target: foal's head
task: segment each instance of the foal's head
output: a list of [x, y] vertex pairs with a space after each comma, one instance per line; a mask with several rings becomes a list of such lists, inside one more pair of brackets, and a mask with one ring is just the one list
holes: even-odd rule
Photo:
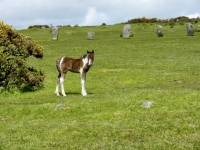
[[87, 54], [86, 54], [82, 57], [85, 59], [87, 59], [88, 65], [88, 66], [92, 66], [93, 65], [94, 57], [94, 50], [90, 51], [92, 52], [88, 51], [87, 50]]

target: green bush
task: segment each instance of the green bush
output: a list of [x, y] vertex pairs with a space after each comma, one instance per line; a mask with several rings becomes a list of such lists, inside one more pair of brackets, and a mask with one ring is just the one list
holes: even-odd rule
[[196, 32], [200, 32], [200, 28], [196, 28], [195, 31]]
[[44, 80], [44, 73], [41, 71], [36, 70], [35, 68], [31, 67], [26, 64], [25, 59], [31, 55], [37, 58], [42, 58], [43, 56], [43, 50], [44, 50], [42, 46], [36, 44], [32, 39], [21, 34], [17, 33], [17, 31], [13, 30], [11, 26], [6, 25], [5, 26], [3, 22], [0, 22], [0, 48], [1, 46], [0, 53], [0, 89], [9, 90], [14, 87], [16, 87], [23, 91], [28, 90], [32, 90], [30, 91], [36, 90], [42, 87], [42, 84]]
[[182, 21], [181, 20], [180, 25], [184, 25], [184, 22]]

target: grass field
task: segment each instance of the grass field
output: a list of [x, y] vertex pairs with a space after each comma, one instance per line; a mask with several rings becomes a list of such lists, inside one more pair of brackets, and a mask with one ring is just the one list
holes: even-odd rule
[[[106, 26], [60, 28], [59, 33], [59, 38], [56, 42], [51, 40], [51, 29], [39, 29], [21, 30], [20, 33], [32, 37], [36, 43], [41, 45], [45, 48], [43, 60], [30, 57], [27, 62], [37, 68], [44, 71], [46, 76], [43, 89], [35, 92], [30, 92], [22, 93], [16, 90], [9, 92], [0, 93], [0, 150], [8, 149], [18, 150], [25, 149], [30, 150], [81, 149], [103, 149], [108, 150], [153, 149], [200, 149], [200, 66], [200, 32], [196, 32], [194, 36], [186, 36], [186, 25], [176, 25], [172, 28], [163, 25], [164, 37], [158, 38], [156, 32], [157, 25], [132, 24], [132, 29], [134, 32], [134, 36], [128, 39], [123, 39], [119, 36], [124, 25], [119, 24]], [[88, 94], [85, 98], [81, 94], [80, 75], [71, 73], [66, 74], [65, 86], [67, 97], [58, 97], [54, 94], [56, 82], [56, 78], [58, 74], [55, 65], [55, 61], [62, 56], [69, 56], [77, 58], [85, 54], [87, 50], [95, 50], [95, 56], [94, 65], [88, 73], [86, 87]], [[95, 40], [87, 40], [87, 32], [96, 32]], [[152, 103], [150, 108], [143, 107], [143, 103], [148, 101]], [[55, 108], [59, 104], [66, 104], [63, 107]], [[198, 23], [194, 27], [199, 28]]]

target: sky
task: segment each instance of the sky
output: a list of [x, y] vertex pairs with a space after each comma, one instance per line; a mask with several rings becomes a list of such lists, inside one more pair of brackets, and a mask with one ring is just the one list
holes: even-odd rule
[[100, 25], [103, 23], [110, 25], [125, 22], [131, 19], [144, 17], [149, 18], [167, 19], [174, 18], [181, 16], [186, 16], [190, 18], [195, 18], [200, 17], [200, 0], [0, 0], [0, 21], [4, 21], [4, 24], [12, 25], [16, 29], [26, 29], [32, 25], [54, 25], [52, 26], [61, 25], [68, 25], [75, 26], [73, 25], [85, 26]]

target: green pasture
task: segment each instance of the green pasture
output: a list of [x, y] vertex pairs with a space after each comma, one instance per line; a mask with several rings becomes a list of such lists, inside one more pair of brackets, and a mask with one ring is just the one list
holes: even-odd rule
[[[4, 92], [0, 94], [0, 150], [61, 150], [69, 149], [92, 150], [126, 150], [137, 149], [141, 150], [168, 149], [195, 149], [200, 149], [200, 32], [195, 32], [195, 36], [187, 36], [186, 29], [186, 25], [181, 25], [177, 24], [172, 28], [168, 25], [163, 25], [164, 37], [157, 37], [156, 31], [157, 24], [146, 25], [142, 24], [130, 24], [135, 35], [128, 39], [123, 39], [119, 36], [124, 24], [88, 27], [68, 27], [59, 29], [59, 37], [57, 41], [51, 40], [51, 29], [34, 29], [20, 30], [19, 32], [25, 35], [33, 38], [36, 43], [44, 46], [44, 55], [43, 59], [39, 59], [31, 57], [27, 59], [28, 64], [32, 65], [36, 68], [45, 72], [44, 88], [38, 91], [25, 93], [15, 90], [8, 92]], [[85, 54], [87, 50], [95, 50], [95, 55], [94, 64], [87, 74], [86, 90], [88, 94], [85, 98], [81, 94], [81, 86], [80, 75], [69, 72], [66, 76], [65, 81], [65, 87], [66, 97], [61, 96], [57, 97], [54, 93], [56, 84], [56, 80], [58, 73], [55, 66], [56, 59], [64, 56], [68, 56], [78, 58]], [[94, 40], [87, 40], [87, 32], [96, 32]], [[152, 102], [151, 108], [145, 108], [143, 105], [144, 102]], [[58, 104], [65, 104], [65, 106], [56, 108]], [[200, 24], [195, 24], [195, 28], [199, 28]]]

